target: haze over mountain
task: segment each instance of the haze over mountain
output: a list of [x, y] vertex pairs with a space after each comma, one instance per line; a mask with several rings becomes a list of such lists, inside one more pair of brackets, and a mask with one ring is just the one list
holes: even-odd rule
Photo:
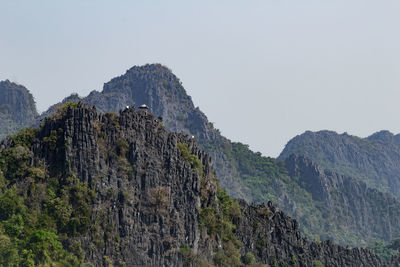
[[[0, 6], [0, 267], [13, 266], [144, 266], [327, 267], [332, 266], [373, 267], [400, 267], [400, 125], [396, 115], [400, 113], [400, 34], [400, 0], [274, 1], [176, 1], [55, 1], [3, 0]], [[149, 110], [137, 109], [140, 104], [148, 104]]]
[[289, 139], [307, 130], [315, 131], [328, 129], [364, 137], [382, 129], [387, 129], [395, 133], [400, 133], [400, 126], [395, 115], [400, 113], [399, 98], [400, 74], [400, 37], [398, 33], [400, 2], [396, 0], [278, 1], [219, 1], [205, 0], [200, 2], [162, 1], [93, 1], [68, 0], [64, 2], [56, 1], [2, 0], [0, 6], [3, 12], [0, 18], [0, 80], [9, 79], [25, 86], [37, 97], [38, 110], [42, 112], [56, 101], [76, 92], [86, 97], [92, 90], [102, 91], [103, 82], [123, 73], [134, 64], [164, 62], [181, 79], [194, 101], [223, 134], [231, 140], [247, 143], [255, 151], [260, 151], [263, 155], [277, 157]]

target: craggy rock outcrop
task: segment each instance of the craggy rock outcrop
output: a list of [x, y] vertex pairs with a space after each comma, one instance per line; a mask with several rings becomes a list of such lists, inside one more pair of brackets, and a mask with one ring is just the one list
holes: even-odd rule
[[375, 188], [383, 192], [387, 192], [398, 198], [400, 197], [400, 135], [394, 135], [387, 131], [380, 131], [366, 138], [361, 138], [349, 135], [347, 133], [341, 134], [331, 131], [325, 131], [313, 132], [307, 131], [289, 141], [279, 157], [279, 159], [284, 159], [288, 157], [292, 154], [304, 155], [313, 160], [323, 168], [331, 170], [338, 173], [353, 177], [366, 183], [371, 187]]
[[[79, 105], [79, 108], [68, 108], [62, 111], [66, 114], [49, 118], [39, 132], [39, 137], [33, 148], [34, 155], [42, 155], [36, 160], [42, 160], [54, 169], [61, 169], [74, 174], [83, 182], [88, 182], [89, 186], [95, 190], [96, 196], [91, 215], [93, 221], [102, 220], [96, 234], [104, 238], [104, 243], [100, 248], [94, 245], [94, 238], [91, 233], [81, 236], [82, 248], [87, 251], [86, 260], [98, 266], [103, 262], [105, 256], [115, 264], [124, 263], [128, 266], [182, 266], [182, 259], [178, 249], [184, 244], [189, 244], [193, 251], [207, 259], [212, 259], [212, 251], [204, 250], [211, 245], [205, 243], [206, 238], [200, 229], [198, 219], [200, 206], [200, 179], [198, 173], [193, 171], [189, 163], [183, 159], [177, 145], [180, 142], [188, 144], [191, 152], [197, 156], [203, 164], [205, 177], [214, 177], [210, 157], [200, 150], [191, 138], [179, 134], [167, 132], [158, 119], [151, 114], [139, 113], [127, 108], [118, 115], [112, 113], [98, 114], [95, 109], [88, 109]], [[56, 134], [57, 138], [56, 145], [43, 141]]]
[[14, 133], [21, 128], [28, 125], [32, 124], [38, 116], [36, 108], [35, 103], [32, 96], [26, 88], [22, 86], [6, 80], [0, 82], [0, 140], [6, 136]]
[[240, 175], [232, 158], [229, 158], [224, 151], [232, 150], [230, 141], [221, 135], [208, 120], [206, 116], [199, 108], [194, 106], [191, 97], [187, 94], [180, 81], [168, 68], [159, 64], [149, 64], [142, 66], [135, 66], [128, 70], [124, 75], [114, 78], [103, 86], [103, 92], [93, 91], [86, 97], [81, 98], [74, 94], [55, 105], [41, 115], [42, 119], [50, 115], [56, 111], [59, 106], [68, 102], [82, 102], [89, 106], [94, 106], [101, 112], [113, 111], [117, 112], [127, 106], [138, 106], [145, 103], [149, 108], [149, 111], [163, 118], [165, 127], [170, 131], [177, 132], [181, 132], [195, 137], [200, 147], [212, 156], [213, 164], [221, 183], [229, 192], [233, 196], [250, 199], [245, 193], [241, 192], [241, 187], [237, 179]]

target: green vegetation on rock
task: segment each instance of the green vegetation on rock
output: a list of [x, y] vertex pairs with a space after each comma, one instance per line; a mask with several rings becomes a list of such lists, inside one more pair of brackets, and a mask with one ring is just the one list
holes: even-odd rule
[[209, 235], [220, 240], [222, 248], [214, 256], [214, 262], [219, 266], [240, 266], [241, 262], [240, 255], [240, 250], [241, 245], [234, 233], [236, 227], [233, 222], [236, 218], [240, 218], [241, 214], [240, 208], [238, 202], [231, 198], [226, 192], [226, 191], [218, 187], [217, 196], [217, 201], [214, 207], [203, 207], [200, 212], [200, 224], [206, 228]]
[[[80, 255], [75, 255], [63, 243], [66, 237], [74, 236], [88, 231], [90, 218], [90, 204], [94, 198], [94, 194], [87, 184], [81, 182], [72, 175], [67, 176], [60, 173], [51, 175], [49, 171], [43, 166], [31, 166], [33, 155], [30, 149], [38, 130], [27, 128], [12, 136], [13, 146], [0, 151], [0, 241], [0, 264], [31, 266], [63, 266], [78, 265], [81, 260]], [[30, 189], [26, 192], [26, 188]]]
[[190, 163], [192, 168], [197, 170], [200, 177], [204, 176], [203, 175], [203, 165], [197, 156], [192, 154], [188, 146], [188, 144], [184, 143], [178, 143], [178, 147], [180, 150], [183, 158]]
[[323, 263], [322, 262], [318, 260], [314, 260], [313, 262], [313, 266], [316, 267], [325, 267]]

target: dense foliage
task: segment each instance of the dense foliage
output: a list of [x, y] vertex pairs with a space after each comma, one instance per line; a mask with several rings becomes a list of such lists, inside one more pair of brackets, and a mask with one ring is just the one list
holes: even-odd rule
[[24, 129], [12, 137], [13, 145], [0, 151], [0, 265], [5, 264], [9, 266], [63, 266], [78, 265], [83, 259], [84, 253], [80, 248], [79, 243], [73, 244], [65, 244], [66, 238], [84, 233], [89, 230], [90, 214], [90, 204], [94, 198], [94, 194], [87, 184], [81, 182], [71, 174], [61, 173], [52, 173], [41, 164], [33, 165], [33, 154], [30, 149], [31, 144], [37, 133], [35, 129]]
[[382, 259], [386, 261], [390, 261], [391, 260], [393, 256], [398, 256], [400, 251], [400, 239], [394, 239], [388, 244], [382, 241], [378, 241], [374, 242], [371, 246], [367, 247], [372, 250]]

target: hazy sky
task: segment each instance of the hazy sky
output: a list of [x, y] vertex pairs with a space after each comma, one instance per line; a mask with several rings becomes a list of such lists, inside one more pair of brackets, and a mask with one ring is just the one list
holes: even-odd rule
[[307, 130], [329, 129], [365, 137], [380, 129], [387, 129], [395, 133], [400, 133], [400, 1], [338, 0], [286, 0], [151, 1], [90, 1], [86, 0], [64, 1], [0, 0], [0, 80], [9, 79], [24, 85], [32, 92], [41, 111], [75, 91], [84, 97], [92, 90], [101, 90], [104, 83], [135, 65], [158, 62], [168, 66], [181, 80], [194, 101], [223, 134], [233, 140], [250, 144], [251, 148], [270, 156], [277, 156], [289, 139]]

